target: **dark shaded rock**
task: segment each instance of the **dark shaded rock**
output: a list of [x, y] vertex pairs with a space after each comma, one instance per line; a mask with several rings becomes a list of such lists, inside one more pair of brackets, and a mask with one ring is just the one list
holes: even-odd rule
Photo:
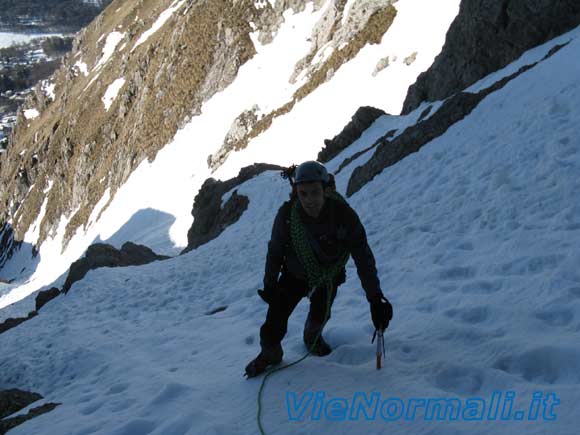
[[36, 311], [30, 311], [27, 317], [15, 318], [9, 318], [4, 321], [5, 322], [0, 323], [0, 334], [4, 333], [6, 331], [15, 327], [28, 320], [29, 320], [34, 317], [38, 314]]
[[430, 68], [419, 76], [415, 84], [410, 87], [401, 113], [407, 114], [419, 106], [421, 102], [442, 100], [464, 89], [489, 74], [506, 66], [526, 51], [580, 25], [580, 2], [576, 0], [462, 0], [459, 13], [449, 29], [443, 49]]
[[213, 315], [217, 313], [225, 311], [228, 307], [226, 304], [225, 306], [221, 306], [209, 311], [204, 314], [208, 315]]
[[13, 228], [7, 223], [0, 222], [0, 270], [6, 262], [12, 255], [15, 248], [14, 235]]
[[367, 152], [371, 149], [376, 147], [379, 144], [384, 142], [388, 139], [394, 136], [394, 134], [399, 130], [393, 129], [388, 132], [380, 138], [375, 143], [368, 147], [358, 152], [347, 158], [340, 164], [336, 174], [338, 174], [347, 166], [353, 161], [357, 159], [361, 155]]
[[422, 111], [418, 119], [418, 123], [419, 122], [423, 121], [426, 117], [428, 117], [432, 110], [433, 106], [434, 105], [429, 105], [427, 108]]
[[420, 122], [408, 128], [400, 135], [392, 141], [382, 139], [378, 145], [373, 157], [366, 163], [353, 171], [347, 187], [347, 196], [349, 197], [360, 189], [386, 168], [395, 164], [410, 154], [416, 152], [426, 144], [445, 133], [449, 127], [469, 115], [486, 96], [504, 87], [507, 83], [537, 64], [537, 63], [523, 67], [515, 73], [499, 81], [492, 86], [483, 90], [476, 94], [461, 92], [446, 100], [440, 109], [429, 118]]
[[135, 244], [131, 242], [127, 242], [122, 245], [120, 252], [121, 254], [121, 262], [120, 266], [141, 265], [147, 264], [154, 261], [161, 260], [165, 260], [172, 257], [162, 255], [158, 255], [152, 250], [146, 246]]
[[236, 187], [267, 170], [283, 170], [280, 166], [268, 164], [254, 164], [254, 165], [242, 168], [236, 177], [223, 182], [210, 178], [205, 181], [195, 198], [192, 213], [194, 221], [188, 233], [188, 245], [181, 254], [188, 252], [216, 238], [230, 225], [236, 222], [247, 208], [250, 200], [234, 191], [222, 209], [221, 205], [222, 196]]
[[143, 265], [154, 261], [167, 259], [171, 257], [156, 254], [149, 248], [145, 246], [135, 244], [130, 242], [126, 242], [119, 251], [111, 245], [100, 243], [94, 244], [89, 247], [84, 257], [74, 262], [71, 266], [67, 278], [63, 287], [63, 292], [67, 293], [74, 282], [81, 280], [88, 271], [102, 267], [122, 267], [136, 265]]
[[42, 398], [41, 394], [24, 391], [17, 389], [10, 389], [6, 390], [0, 390], [0, 420], [26, 407], [32, 403]]
[[35, 299], [35, 303], [36, 311], [38, 311], [47, 303], [59, 295], [61, 294], [60, 289], [54, 287], [44, 291], [40, 291], [37, 295]]
[[385, 111], [369, 106], [360, 107], [352, 117], [351, 120], [337, 136], [330, 140], [324, 140], [325, 147], [318, 153], [317, 160], [323, 163], [328, 162], [360, 137], [363, 132], [379, 117], [386, 114]]
[[31, 410], [25, 415], [18, 416], [10, 418], [4, 418], [20, 410], [43, 398], [40, 394], [25, 391], [17, 389], [10, 389], [8, 390], [0, 390], [0, 435], [5, 433], [28, 420], [52, 410], [60, 404], [49, 403], [35, 408]]

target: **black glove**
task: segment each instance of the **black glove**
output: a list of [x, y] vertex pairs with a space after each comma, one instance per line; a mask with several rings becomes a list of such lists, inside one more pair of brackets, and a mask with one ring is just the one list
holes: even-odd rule
[[266, 303], [271, 304], [276, 302], [280, 300], [280, 289], [276, 286], [267, 286], [263, 289], [259, 289], [258, 292], [259, 295]]
[[381, 297], [370, 302], [370, 308], [372, 320], [376, 330], [384, 331], [388, 326], [391, 319], [392, 319], [393, 313], [392, 305], [390, 303], [384, 296], [379, 296]]

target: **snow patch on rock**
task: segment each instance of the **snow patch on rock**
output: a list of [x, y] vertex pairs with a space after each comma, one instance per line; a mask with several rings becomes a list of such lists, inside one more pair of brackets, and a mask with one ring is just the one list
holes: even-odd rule
[[106, 110], [108, 111], [119, 92], [125, 83], [125, 78], [119, 78], [112, 83], [107, 89], [102, 99], [104, 105]]

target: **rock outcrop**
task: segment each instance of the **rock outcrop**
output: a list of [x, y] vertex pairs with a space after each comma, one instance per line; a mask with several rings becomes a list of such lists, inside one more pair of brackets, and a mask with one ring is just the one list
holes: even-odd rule
[[0, 222], [0, 267], [1, 269], [6, 262], [11, 256], [14, 251], [15, 244], [14, 239], [14, 232], [9, 224]]
[[37, 393], [33, 393], [17, 389], [10, 389], [6, 390], [0, 390], [0, 420], [24, 408], [43, 397]]
[[[446, 100], [436, 113], [427, 118], [431, 107], [421, 114], [420, 121], [393, 140], [383, 136], [373, 147], [377, 148], [371, 160], [353, 171], [347, 187], [347, 196], [351, 196], [384, 169], [394, 164], [444, 133], [449, 127], [469, 114], [483, 98], [503, 86], [512, 79], [534, 65], [525, 66], [515, 74], [476, 94], [466, 93], [461, 91], [485, 76], [507, 65], [527, 50], [580, 25], [580, 3], [574, 0], [565, 0], [554, 2], [543, 0], [489, 0], [483, 1], [463, 0], [458, 15], [449, 29], [444, 47], [430, 69], [420, 75], [416, 83], [410, 87], [402, 113], [408, 113], [425, 101]], [[562, 47], [557, 47], [549, 56]]]
[[155, 254], [152, 250], [145, 246], [136, 244], [129, 242], [125, 242], [120, 251], [108, 244], [99, 243], [91, 245], [87, 250], [84, 257], [78, 260], [71, 265], [69, 272], [62, 290], [55, 287], [39, 292], [35, 298], [35, 310], [28, 313], [27, 317], [13, 318], [9, 318], [0, 324], [0, 334], [21, 324], [26, 321], [31, 319], [38, 315], [40, 310], [49, 302], [60, 295], [68, 292], [74, 283], [82, 279], [88, 271], [102, 267], [120, 267], [136, 265], [143, 265], [155, 261], [165, 260], [170, 257]]
[[[497, 82], [493, 85], [476, 93], [460, 92], [447, 99], [439, 109], [429, 117], [408, 128], [400, 135], [391, 141], [384, 137], [379, 140], [374, 155], [363, 165], [355, 168], [348, 183], [346, 195], [350, 196], [355, 193], [382, 171], [386, 168], [395, 164], [410, 154], [418, 151], [425, 145], [445, 133], [447, 129], [471, 113], [486, 96], [502, 88], [513, 79], [535, 66], [537, 62], [521, 68], [515, 73]], [[554, 54], [564, 46], [559, 46], [551, 50], [543, 60]]]
[[0, 325], [0, 334], [21, 324], [26, 321], [31, 319], [37, 316], [39, 310], [49, 302], [61, 294], [61, 292], [58, 288], [54, 287], [44, 291], [40, 291], [37, 295], [35, 299], [35, 310], [28, 313], [27, 317], [12, 318], [8, 318], [3, 321]]
[[251, 109], [244, 112], [235, 119], [225, 139], [222, 147], [214, 154], [208, 157], [208, 166], [214, 170], [220, 167], [225, 161], [230, 153], [235, 150], [237, 144], [247, 136], [251, 132], [258, 120], [259, 107], [255, 104]]
[[[345, 10], [347, 0], [338, 0], [325, 11], [314, 28], [310, 37], [311, 47], [307, 55], [298, 61], [289, 80], [291, 84], [301, 83], [290, 99], [286, 102], [268, 113], [255, 114], [259, 110], [253, 107], [240, 114], [225, 139], [222, 148], [207, 160], [213, 171], [223, 163], [231, 152], [244, 149], [252, 139], [258, 136], [270, 127], [275, 118], [282, 116], [292, 111], [295, 105], [313, 92], [321, 85], [328, 81], [341, 67], [357, 56], [360, 51], [368, 44], [378, 44], [388, 30], [396, 17], [396, 11], [391, 0], [360, 0], [351, 4], [350, 8]], [[282, 11], [290, 6], [296, 11], [304, 8], [304, 2], [294, 1], [276, 2], [275, 11]], [[315, 9], [319, 9], [323, 2], [315, 1]], [[237, 133], [232, 135], [232, 130]]]
[[35, 299], [35, 308], [37, 312], [45, 305], [52, 300], [61, 294], [60, 288], [53, 287], [47, 290], [38, 292]]
[[6, 418], [8, 416], [23, 409], [33, 403], [43, 398], [40, 394], [25, 391], [17, 389], [11, 389], [7, 390], [0, 390], [0, 434], [5, 434], [10, 430], [26, 421], [43, 414], [51, 411], [60, 404], [54, 403], [47, 403], [41, 406], [31, 409], [27, 414]]
[[168, 259], [169, 257], [155, 254], [152, 250], [145, 246], [135, 244], [130, 242], [126, 242], [119, 251], [109, 244], [98, 243], [91, 245], [87, 250], [85, 256], [72, 264], [62, 290], [66, 294], [74, 283], [82, 279], [88, 271], [102, 267], [120, 267], [136, 265], [143, 265], [155, 261]]
[[31, 311], [26, 317], [12, 318], [8, 318], [1, 323], [0, 324], [0, 335], [8, 330], [13, 328], [28, 320], [32, 319], [34, 317], [38, 314], [36, 311]]
[[188, 246], [181, 252], [184, 254], [216, 238], [230, 225], [236, 222], [247, 208], [249, 204], [249, 200], [246, 196], [240, 195], [235, 190], [222, 208], [221, 204], [223, 195], [245, 182], [267, 170], [283, 170], [281, 166], [266, 164], [256, 164], [241, 169], [237, 177], [223, 182], [211, 178], [207, 179], [195, 198], [192, 213], [194, 220], [193, 224], [188, 233]]
[[325, 147], [318, 153], [317, 160], [323, 163], [328, 162], [359, 138], [361, 135], [376, 119], [385, 114], [385, 112], [373, 107], [365, 106], [359, 108], [352, 117], [350, 121], [339, 134], [332, 139], [328, 139], [324, 141]]
[[580, 25], [580, 2], [576, 0], [462, 0], [459, 13], [449, 29], [443, 49], [430, 68], [419, 76], [415, 84], [410, 87], [402, 110], [403, 114], [409, 113], [425, 101], [442, 100], [464, 89], [490, 73], [502, 68], [530, 49]]

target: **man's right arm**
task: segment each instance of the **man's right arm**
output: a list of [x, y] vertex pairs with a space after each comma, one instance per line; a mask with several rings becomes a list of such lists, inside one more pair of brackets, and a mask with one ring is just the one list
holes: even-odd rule
[[286, 225], [285, 207], [283, 205], [279, 210], [273, 224], [271, 236], [270, 240], [268, 244], [268, 249], [265, 268], [264, 281], [264, 288], [275, 287], [278, 281], [278, 277], [284, 260], [284, 248], [288, 237]]

